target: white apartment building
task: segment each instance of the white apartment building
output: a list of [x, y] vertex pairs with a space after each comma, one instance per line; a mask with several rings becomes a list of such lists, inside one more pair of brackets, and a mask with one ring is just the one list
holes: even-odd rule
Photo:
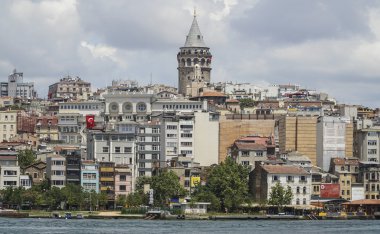
[[219, 114], [215, 113], [207, 112], [195, 112], [194, 114], [195, 118], [194, 123], [193, 139], [194, 145], [194, 162], [200, 163], [200, 166], [210, 166], [214, 164], [218, 164], [219, 146]]
[[380, 162], [380, 127], [378, 126], [374, 126], [372, 127], [364, 128], [360, 129], [355, 132], [354, 149], [354, 155], [360, 159], [361, 161]]
[[86, 116], [89, 115], [95, 115], [95, 126], [104, 126], [104, 118], [100, 116], [104, 110], [105, 106], [103, 102], [99, 101], [84, 101], [82, 102], [69, 102], [59, 103], [58, 123], [59, 135], [59, 139], [66, 143], [75, 144], [79, 144], [86, 145], [87, 139]]
[[19, 187], [20, 185], [20, 167], [18, 166], [0, 166], [0, 190], [9, 187]]
[[17, 111], [0, 111], [0, 142], [7, 141], [8, 141], [13, 137], [17, 135]]
[[36, 93], [34, 89], [34, 83], [32, 82], [27, 83], [23, 82], [23, 73], [21, 72], [17, 72], [15, 68], [13, 72], [13, 73], [8, 76], [8, 82], [1, 82], [0, 85], [0, 96], [5, 97], [5, 96], [16, 97], [23, 99], [32, 99], [36, 97]]
[[318, 117], [317, 128], [317, 166], [321, 168], [325, 171], [328, 171], [330, 166], [331, 158], [344, 158], [345, 156], [346, 143], [345, 139], [346, 131], [346, 123], [349, 123], [349, 119], [341, 117], [326, 116]]
[[66, 183], [66, 159], [63, 157], [58, 155], [54, 155], [54, 156], [47, 157], [46, 175], [50, 182], [51, 186], [53, 186], [61, 188], [65, 187]]

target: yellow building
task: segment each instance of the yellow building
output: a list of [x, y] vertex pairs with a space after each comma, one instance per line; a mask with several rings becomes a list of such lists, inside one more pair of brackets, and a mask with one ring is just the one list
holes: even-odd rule
[[0, 111], [0, 142], [7, 141], [8, 141], [17, 134], [17, 111], [10, 110], [8, 111]]

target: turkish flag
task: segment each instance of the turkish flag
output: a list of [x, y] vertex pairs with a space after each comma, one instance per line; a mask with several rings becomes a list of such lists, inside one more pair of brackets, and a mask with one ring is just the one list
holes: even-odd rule
[[93, 115], [86, 115], [86, 121], [87, 129], [92, 129], [95, 125], [95, 116]]

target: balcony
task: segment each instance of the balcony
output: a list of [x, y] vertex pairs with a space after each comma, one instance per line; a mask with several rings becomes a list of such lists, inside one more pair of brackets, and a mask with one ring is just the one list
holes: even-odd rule
[[114, 181], [114, 177], [102, 177], [101, 176], [100, 181], [105, 182], [113, 182]]
[[101, 169], [100, 167], [100, 172], [114, 172], [114, 168], [112, 167], [102, 167]]

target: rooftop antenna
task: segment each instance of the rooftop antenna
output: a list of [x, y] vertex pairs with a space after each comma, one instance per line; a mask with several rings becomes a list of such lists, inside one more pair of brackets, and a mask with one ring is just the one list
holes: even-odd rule
[[152, 85], [152, 71], [150, 74], [150, 85]]

